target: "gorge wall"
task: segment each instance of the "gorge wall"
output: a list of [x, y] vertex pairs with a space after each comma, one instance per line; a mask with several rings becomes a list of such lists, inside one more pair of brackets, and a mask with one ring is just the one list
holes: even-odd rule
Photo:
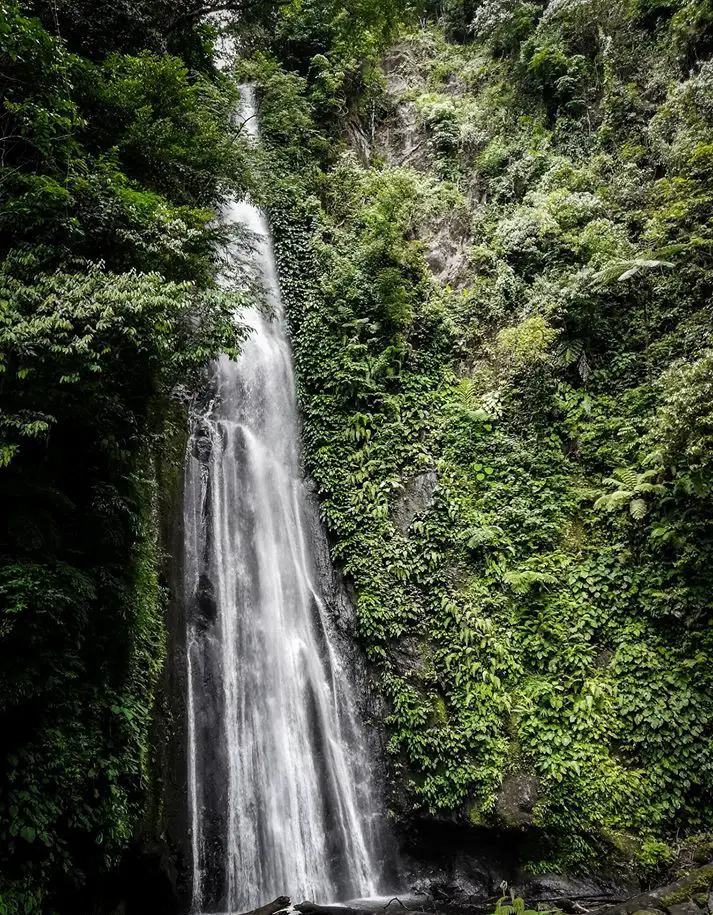
[[504, 836], [532, 866], [576, 871], [612, 868], [653, 874], [674, 856], [683, 836], [704, 830], [710, 816], [710, 583], [709, 466], [703, 452], [709, 435], [710, 294], [708, 145], [712, 129], [706, 31], [690, 25], [688, 5], [651, 9], [632, 3], [502, 4], [444, 7], [442, 20], [400, 36], [385, 53], [376, 53], [379, 14], [359, 34], [340, 20], [291, 36], [289, 15], [268, 56], [258, 55], [242, 68], [259, 82], [266, 147], [264, 203], [270, 208], [298, 375], [307, 466], [313, 476], [336, 562], [354, 594], [361, 642], [386, 705], [381, 721], [390, 754], [393, 809], [406, 836], [443, 835]]
[[[0, 2], [0, 398], [0, 561], [0, 913], [175, 910], [177, 895], [189, 905], [190, 839], [186, 817], [185, 680], [179, 665], [187, 609], [179, 602], [181, 526], [174, 524], [189, 400], [216, 354], [237, 355], [243, 334], [234, 312], [254, 301], [217, 283], [227, 238], [214, 217], [227, 198], [249, 192], [270, 216], [297, 375], [305, 468], [328, 540], [317, 539], [344, 632], [368, 698], [366, 713], [387, 757], [389, 803], [414, 881], [465, 876], [466, 895], [522, 871], [630, 876], [645, 881], [707, 854], [712, 817], [711, 295], [713, 291], [713, 16], [708, 0], [357, 1], [225, 2], [240, 55], [235, 75], [215, 69], [216, 26], [196, 8], [158, 0], [31, 2]], [[252, 149], [233, 113], [242, 80], [256, 83], [264, 144]]]

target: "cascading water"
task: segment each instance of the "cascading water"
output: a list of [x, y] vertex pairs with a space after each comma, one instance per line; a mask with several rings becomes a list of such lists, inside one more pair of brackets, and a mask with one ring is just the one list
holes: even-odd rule
[[[236, 363], [222, 356], [213, 367], [208, 405], [195, 416], [186, 460], [185, 517], [186, 556], [189, 805], [193, 862], [193, 911], [243, 912], [284, 894], [323, 902], [375, 894], [378, 884], [380, 816], [371, 779], [365, 739], [337, 639], [319, 590], [309, 532], [309, 508], [299, 469], [299, 431], [290, 348], [286, 336], [269, 231], [263, 215], [247, 200], [230, 205], [224, 218], [250, 230], [256, 239], [251, 261], [255, 280], [263, 287], [272, 320], [256, 309], [240, 316], [253, 329]], [[239, 116], [254, 137], [258, 128], [252, 89], [244, 88]]]

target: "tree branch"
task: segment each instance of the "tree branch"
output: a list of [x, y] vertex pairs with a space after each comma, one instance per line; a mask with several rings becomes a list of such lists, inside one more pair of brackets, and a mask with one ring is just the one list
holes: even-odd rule
[[224, 12], [232, 12], [239, 15], [262, 4], [270, 3], [276, 6], [286, 5], [292, 0], [219, 0], [219, 2], [204, 4], [182, 14], [172, 21], [167, 28], [169, 33], [209, 15]]

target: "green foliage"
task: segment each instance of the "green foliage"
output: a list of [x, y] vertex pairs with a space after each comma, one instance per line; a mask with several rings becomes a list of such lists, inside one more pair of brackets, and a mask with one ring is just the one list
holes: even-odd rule
[[[448, 815], [477, 826], [503, 825], [498, 802], [506, 776], [524, 773], [538, 785], [531, 821], [548, 837], [530, 866], [585, 870], [604, 864], [650, 871], [668, 858], [672, 838], [706, 829], [713, 815], [711, 637], [712, 572], [710, 330], [713, 145], [709, 0], [570, 0], [549, 4], [458, 0], [421, 4], [319, 1], [252, 6], [235, 26], [246, 56], [239, 76], [259, 83], [263, 148], [247, 152], [242, 125], [228, 126], [236, 89], [208, 66], [211, 30], [162, 0], [33, 5], [37, 19], [7, 0], [1, 6], [0, 394], [2, 402], [0, 491], [9, 525], [0, 542], [0, 681], [4, 732], [12, 736], [0, 763], [0, 911], [82, 910], [78, 888], [118, 863], [146, 806], [153, 690], [163, 651], [162, 600], [156, 540], [157, 465], [170, 461], [171, 400], [217, 349], [235, 346], [234, 297], [213, 291], [220, 234], [212, 219], [225, 190], [247, 184], [271, 213], [297, 368], [307, 466], [316, 484], [334, 558], [355, 596], [359, 634], [383, 694], [396, 816]], [[442, 21], [402, 38], [383, 73], [381, 55], [423, 12]], [[498, 910], [517, 915], [525, 903], [503, 897]]]
[[[343, 116], [333, 108], [327, 123], [308, 76], [278, 47], [262, 91], [271, 211], [297, 366], [308, 468], [316, 482], [335, 560], [355, 592], [360, 635], [389, 705], [385, 719], [397, 817], [449, 814], [480, 827], [499, 823], [498, 798], [506, 775], [525, 772], [539, 785], [531, 820], [549, 837], [531, 867], [591, 870], [604, 863], [649, 872], [667, 858], [673, 837], [702, 830], [711, 817], [711, 595], [713, 560], [710, 495], [710, 130], [709, 63], [682, 77], [677, 4], [644, 22], [634, 4], [581, 0], [562, 4], [444, 4], [438, 8], [454, 46], [433, 28], [404, 38], [389, 58], [390, 95], [378, 103], [370, 158], [333, 140], [329, 156], [317, 150]], [[412, 500], [428, 478], [436, 485], [431, 499]], [[309, 146], [290, 141], [290, 113]], [[417, 118], [398, 146], [403, 120]], [[368, 110], [362, 113], [362, 136], [371, 130]], [[289, 86], [291, 111], [278, 102]], [[410, 142], [420, 155], [402, 158]]]
[[52, 268], [101, 258], [108, 266], [118, 269], [156, 270], [185, 279], [209, 280], [214, 270], [214, 253], [220, 233], [211, 225], [213, 208], [229, 185], [243, 181], [242, 146], [227, 128], [237, 93], [224, 79], [215, 84], [202, 76], [190, 74], [179, 58], [144, 54], [138, 57], [111, 56], [100, 66], [70, 53], [62, 41], [49, 34], [36, 19], [25, 18], [15, 4], [6, 4], [1, 12], [5, 36], [0, 54], [1, 70], [3, 152], [0, 174], [4, 192], [0, 212], [0, 251], [14, 246], [35, 247], [38, 263]]
[[[535, 914], [544, 910], [540, 909], [527, 909], [524, 898], [515, 896], [511, 889], [508, 895], [504, 895], [497, 901], [493, 915], [537, 915]], [[505, 890], [507, 887], [502, 884], [501, 889]]]
[[82, 107], [91, 114], [91, 134], [87, 136], [87, 144], [117, 153], [126, 173], [172, 202], [193, 206], [213, 202], [237, 176], [241, 165], [240, 148], [228, 127], [237, 99], [235, 87], [223, 80], [217, 84], [198, 74], [190, 74], [183, 61], [175, 57], [145, 54], [136, 57], [112, 55], [105, 60], [101, 69], [91, 67], [84, 75]]
[[642, 520], [648, 512], [647, 497], [656, 496], [666, 492], [666, 488], [663, 484], [654, 482], [661, 477], [658, 469], [651, 469], [638, 472], [633, 468], [617, 468], [612, 476], [604, 479], [603, 483], [610, 487], [612, 491], [601, 495], [594, 504], [594, 509], [603, 509], [611, 511], [627, 507], [632, 518], [637, 521]]
[[471, 26], [471, 34], [477, 39], [487, 43], [493, 54], [507, 54], [518, 50], [521, 43], [532, 34], [541, 13], [541, 7], [538, 3], [526, 2], [513, 2], [513, 0], [492, 0], [478, 7]]
[[[225, 77], [189, 71], [184, 61], [161, 51], [160, 4], [111, 5], [114, 25], [130, 12], [139, 16], [124, 35], [115, 35], [98, 10], [76, 3], [36, 7], [43, 19], [28, 17], [15, 2], [0, 3], [0, 450], [0, 724], [4, 733], [0, 761], [0, 912], [15, 915], [53, 911], [89, 911], [92, 888], [120, 864], [147, 814], [149, 789], [155, 778], [155, 690], [164, 660], [166, 594], [160, 577], [159, 505], [183, 444], [176, 404], [197, 384], [206, 363], [220, 351], [235, 352], [241, 336], [234, 317], [242, 297], [216, 288], [218, 244], [226, 235], [215, 223], [216, 205], [244, 179], [244, 145], [228, 125], [238, 92]], [[53, 33], [59, 15], [74, 50]], [[130, 46], [134, 56], [102, 52]], [[75, 52], [81, 48], [97, 56], [91, 61]], [[152, 52], [140, 50], [152, 33]]]
[[[372, 114], [383, 93], [383, 79], [380, 68], [380, 56], [396, 34], [403, 21], [415, 21], [418, 3], [412, 4], [406, 0], [355, 0], [347, 5], [339, 0], [301, 0], [277, 7], [268, 3], [251, 18], [236, 20], [235, 27], [242, 43], [253, 44], [261, 55], [266, 52], [287, 65], [281, 75], [291, 81], [298, 75], [303, 79], [305, 91], [300, 105], [309, 105], [311, 115], [324, 138], [337, 139], [339, 122]], [[278, 105], [276, 97], [268, 93], [272, 108]], [[325, 144], [323, 150], [328, 153], [331, 146]]]
[[655, 429], [652, 438], [662, 449], [664, 463], [672, 469], [676, 489], [699, 498], [705, 498], [709, 493], [713, 476], [710, 464], [713, 443], [711, 436], [713, 429], [711, 407], [713, 401], [711, 387], [712, 382], [713, 352], [706, 349], [695, 362], [674, 364], [661, 378], [662, 404], [657, 414]]
[[157, 275], [109, 274], [94, 267], [85, 275], [40, 275], [32, 286], [5, 272], [0, 277], [0, 392], [2, 396], [0, 497], [5, 523], [0, 545], [3, 563], [0, 575], [0, 710], [6, 731], [0, 803], [4, 874], [11, 887], [51, 888], [56, 899], [71, 892], [87, 878], [117, 864], [141, 816], [149, 777], [148, 743], [154, 687], [163, 659], [163, 593], [158, 580], [154, 455], [162, 452], [167, 401], [178, 386], [189, 389], [208, 359], [221, 349], [230, 352], [236, 341], [233, 298], [168, 282]]

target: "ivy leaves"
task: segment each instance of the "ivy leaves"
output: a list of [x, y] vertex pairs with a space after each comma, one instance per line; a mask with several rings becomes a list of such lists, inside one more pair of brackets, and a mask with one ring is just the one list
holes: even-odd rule
[[[336, 142], [325, 156], [327, 135], [313, 105], [330, 107], [329, 53], [319, 60], [316, 84], [271, 60], [263, 100], [266, 112], [280, 112], [266, 169], [288, 201], [272, 208], [304, 414], [306, 465], [315, 478], [335, 560], [354, 590], [361, 640], [379, 675], [400, 814], [444, 813], [479, 826], [498, 823], [498, 796], [508, 774], [523, 772], [537, 780], [539, 797], [531, 818], [550, 838], [550, 858], [535, 865], [583, 870], [607, 861], [654, 867], [675, 831], [695, 829], [713, 810], [707, 771], [711, 641], [710, 414], [709, 265], [703, 256], [711, 198], [703, 182], [710, 136], [706, 70], [673, 90], [657, 116], [648, 90], [650, 63], [674, 86], [681, 76], [663, 45], [641, 32], [642, 63], [630, 59], [631, 22], [616, 5], [606, 11], [611, 47], [602, 81], [592, 76], [603, 63], [584, 52], [592, 26], [574, 7], [514, 21], [509, 5], [486, 4], [476, 18], [477, 41], [451, 45], [435, 27], [410, 36], [402, 43], [404, 92], [398, 87], [372, 123], [377, 141], [414, 107], [418, 120], [408, 141], [424, 153], [413, 170], [384, 142], [364, 156]], [[465, 250], [453, 288], [440, 287], [423, 262], [435, 219], [458, 209], [458, 233], [441, 239], [444, 255]], [[406, 513], [413, 521], [402, 530], [400, 505], [424, 469], [438, 476], [433, 499]], [[293, 137], [310, 137], [311, 158]]]

